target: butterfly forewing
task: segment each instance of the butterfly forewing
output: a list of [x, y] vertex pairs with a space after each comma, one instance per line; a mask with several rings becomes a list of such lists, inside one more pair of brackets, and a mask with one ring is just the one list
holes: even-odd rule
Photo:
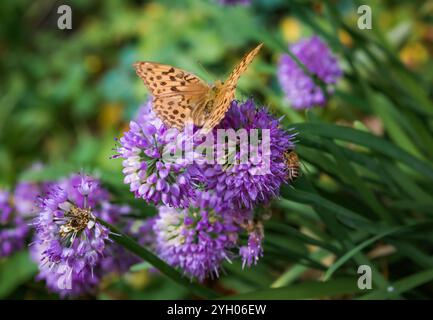
[[238, 81], [240, 77], [246, 70], [260, 50], [264, 44], [260, 44], [244, 56], [237, 66], [235, 67], [229, 76], [225, 83], [225, 86], [229, 87], [236, 87]]
[[216, 96], [213, 104], [213, 108], [208, 118], [204, 124], [202, 130], [203, 133], [206, 133], [213, 129], [224, 117], [226, 113], [230, 106], [231, 101], [234, 99], [236, 87], [238, 81], [242, 73], [246, 70], [249, 65], [253, 60], [260, 50], [263, 44], [260, 44], [255, 48], [243, 57], [239, 64], [235, 67], [222, 87], [219, 91]]
[[198, 103], [201, 103], [208, 94], [210, 88], [204, 81], [188, 72], [178, 68], [168, 65], [150, 62], [136, 62], [135, 66], [137, 74], [142, 80], [153, 96], [153, 110], [162, 121], [170, 127], [175, 127], [181, 130], [186, 122], [191, 120], [190, 117], [191, 110], [195, 108]]

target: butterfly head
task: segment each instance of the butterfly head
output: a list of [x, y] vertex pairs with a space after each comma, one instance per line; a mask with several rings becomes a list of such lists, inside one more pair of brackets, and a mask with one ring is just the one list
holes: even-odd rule
[[222, 90], [220, 89], [224, 86], [224, 82], [219, 80], [216, 80], [214, 83], [213, 87], [212, 85], [212, 90], [217, 91]]

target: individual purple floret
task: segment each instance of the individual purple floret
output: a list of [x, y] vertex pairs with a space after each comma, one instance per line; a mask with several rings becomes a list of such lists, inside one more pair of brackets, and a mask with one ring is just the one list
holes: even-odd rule
[[259, 258], [263, 256], [263, 250], [262, 243], [264, 235], [262, 226], [258, 224], [249, 234], [248, 241], [246, 246], [241, 246], [239, 252], [243, 262], [242, 267], [248, 266], [249, 267], [254, 264], [254, 265], [258, 263]]
[[293, 58], [286, 54], [281, 56], [278, 69], [278, 78], [282, 88], [293, 108], [298, 109], [303, 109], [312, 107], [316, 105], [323, 106], [327, 100], [327, 94], [333, 93], [333, 86], [342, 75], [342, 70], [339, 65], [337, 59], [332, 53], [328, 46], [317, 35], [310, 38], [303, 39], [289, 47], [291, 51], [307, 69], [311, 76], [321, 80], [326, 88], [326, 94], [322, 89], [296, 62]]

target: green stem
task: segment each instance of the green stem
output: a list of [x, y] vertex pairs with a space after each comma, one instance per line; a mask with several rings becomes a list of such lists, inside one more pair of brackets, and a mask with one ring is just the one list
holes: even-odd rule
[[124, 247], [144, 260], [148, 262], [162, 273], [164, 274], [179, 284], [187, 288], [195, 294], [204, 298], [214, 298], [218, 296], [214, 291], [199, 284], [188, 280], [177, 271], [167, 264], [157, 256], [148, 250], [139, 245], [136, 241], [121, 232], [114, 226], [100, 219], [97, 219], [100, 223], [109, 228], [112, 233], [110, 236], [115, 242]]

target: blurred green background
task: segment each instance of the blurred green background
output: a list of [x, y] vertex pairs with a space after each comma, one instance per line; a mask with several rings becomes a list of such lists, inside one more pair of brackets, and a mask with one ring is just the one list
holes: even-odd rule
[[[433, 101], [433, 1], [361, 1], [373, 8], [373, 30], [359, 30], [356, 26], [358, 1], [319, 1], [253, 0], [250, 6], [222, 6], [212, 0], [120, 1], [113, 0], [85, 1], [17, 0], [0, 2], [0, 186], [12, 189], [16, 181], [54, 179], [72, 172], [84, 170], [98, 175], [116, 195], [119, 202], [126, 201], [151, 212], [131, 195], [122, 183], [120, 160], [111, 159], [116, 137], [120, 137], [140, 105], [146, 100], [147, 92], [131, 66], [136, 60], [151, 60], [174, 65], [192, 72], [208, 81], [224, 78], [244, 53], [260, 42], [265, 42], [262, 52], [240, 81], [237, 97], [241, 99], [252, 96], [276, 115], [285, 115], [285, 124], [300, 131], [298, 151], [303, 164], [303, 175], [293, 188], [284, 189], [282, 198], [266, 209], [274, 213], [266, 228], [265, 258], [254, 268], [244, 272], [238, 264], [226, 266], [226, 275], [210, 285], [221, 295], [245, 293], [244, 298], [319, 298], [323, 297], [372, 298], [433, 298], [433, 264], [432, 199], [433, 179]], [[305, 112], [291, 110], [276, 80], [276, 68], [279, 56], [287, 51], [288, 44], [316, 33], [329, 44], [340, 60], [346, 74], [326, 107]], [[192, 297], [188, 289], [162, 276], [141, 269], [118, 279], [109, 279], [103, 284], [97, 299], [152, 299]], [[0, 298], [56, 298], [45, 291], [43, 283], [33, 281], [36, 270], [24, 252], [0, 262]], [[361, 293], [356, 287], [356, 271], [359, 264], [372, 264], [374, 272], [374, 290]], [[64, 3], [72, 7], [72, 30], [59, 30], [57, 8]], [[28, 170], [31, 165], [39, 162], [46, 166], [38, 173]]]

